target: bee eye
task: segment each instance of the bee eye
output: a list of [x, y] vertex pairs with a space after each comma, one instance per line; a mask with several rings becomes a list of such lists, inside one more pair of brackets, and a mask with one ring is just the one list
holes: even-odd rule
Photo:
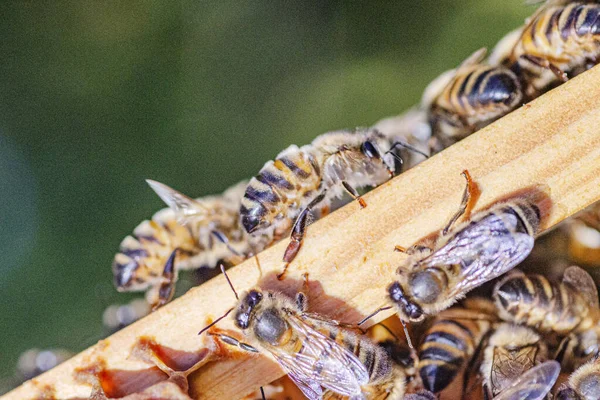
[[370, 141], [365, 141], [361, 146], [361, 150], [363, 154], [370, 158], [381, 158], [379, 153], [375, 147]]
[[262, 298], [262, 294], [260, 292], [254, 291], [250, 291], [252, 292], [249, 292], [246, 298], [246, 304], [251, 307], [255, 306], [259, 303]]

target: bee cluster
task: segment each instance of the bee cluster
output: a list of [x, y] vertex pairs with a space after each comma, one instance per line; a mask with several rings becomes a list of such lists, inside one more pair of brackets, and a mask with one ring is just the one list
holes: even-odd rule
[[[535, 199], [522, 197], [506, 200], [466, 218], [475, 201], [474, 179], [465, 169], [466, 186], [461, 204], [438, 235], [395, 250], [409, 255], [382, 295], [397, 315], [365, 332], [359, 327], [368, 321], [342, 323], [307, 311], [307, 295], [299, 292], [294, 300], [282, 294], [255, 288], [239, 296], [229, 279], [238, 304], [201, 331], [221, 346], [252, 353], [267, 352], [287, 371], [287, 377], [259, 390], [247, 398], [294, 399], [434, 399], [438, 398], [491, 399], [600, 399], [600, 312], [596, 283], [586, 270], [568, 263], [592, 266], [600, 264], [600, 205], [595, 205], [538, 240], [541, 215]], [[598, 63], [600, 52], [600, 4], [595, 1], [547, 1], [518, 29], [502, 39], [487, 60], [485, 48], [477, 51], [456, 68], [441, 75], [425, 89], [421, 106], [399, 117], [382, 121], [372, 127], [324, 133], [305, 146], [292, 145], [267, 162], [254, 178], [236, 185], [219, 195], [193, 199], [159, 182], [147, 181], [168, 207], [142, 223], [123, 241], [112, 265], [115, 285], [119, 291], [145, 291], [153, 310], [172, 300], [180, 271], [220, 267], [236, 265], [280, 240], [289, 240], [280, 279], [301, 249], [308, 224], [351, 199], [366, 207], [359, 190], [378, 185], [471, 134]], [[159, 351], [151, 359], [169, 378], [122, 398], [188, 398], [186, 376], [167, 369]], [[215, 324], [231, 313], [246, 342], [218, 329]], [[96, 385], [91, 398], [106, 400], [105, 385]], [[112, 325], [121, 326], [113, 309], [107, 317]]]

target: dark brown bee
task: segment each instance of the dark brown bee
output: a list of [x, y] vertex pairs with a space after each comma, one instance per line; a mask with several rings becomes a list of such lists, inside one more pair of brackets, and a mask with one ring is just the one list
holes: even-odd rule
[[524, 27], [508, 35], [508, 37], [500, 42], [491, 58], [493, 62], [501, 63], [513, 69], [522, 79], [527, 95], [531, 98], [575, 75], [588, 69], [597, 64], [600, 53], [600, 4], [596, 1], [548, 0], [527, 22]]
[[481, 373], [484, 379], [484, 385], [488, 392], [490, 398], [498, 395], [509, 386], [526, 371], [547, 360], [548, 356], [546, 345], [539, 335], [529, 328], [505, 323], [500, 325], [490, 337], [484, 353], [484, 358], [481, 368]]
[[496, 284], [493, 296], [497, 307], [499, 316], [504, 320], [532, 327], [542, 332], [555, 333], [562, 336], [569, 335], [571, 341], [577, 342], [573, 351], [576, 358], [581, 359], [588, 358], [598, 353], [600, 326], [600, 311], [598, 307], [598, 296], [596, 286], [591, 276], [581, 268], [573, 266], [565, 270], [562, 282], [552, 282], [543, 276], [531, 274], [526, 275], [517, 273], [508, 276]]
[[339, 198], [346, 192], [360, 203], [361, 207], [367, 206], [355, 189], [359, 188], [379, 185], [391, 178], [394, 174], [397, 157], [393, 152], [398, 145], [419, 152], [407, 144], [392, 141], [378, 130], [361, 128], [354, 131], [341, 131], [331, 132], [318, 136], [311, 144], [300, 147], [292, 145], [279, 154], [274, 161], [267, 162], [256, 177], [252, 178], [247, 187], [241, 204], [240, 213], [243, 226], [251, 237], [266, 237], [271, 240], [281, 237], [292, 227], [291, 241], [284, 255], [284, 260], [287, 264], [293, 260], [301, 246], [308, 220], [314, 210], [327, 208], [334, 199]]
[[486, 49], [480, 49], [473, 54], [456, 69], [444, 73], [430, 84], [425, 91], [422, 102], [423, 109], [427, 110], [432, 132], [431, 145], [433, 151], [437, 152], [464, 138], [512, 111], [521, 104], [522, 96], [521, 85], [516, 75], [507, 67], [490, 65], [482, 63], [486, 53]]
[[460, 371], [465, 368], [480, 345], [484, 337], [491, 327], [494, 317], [485, 313], [460, 307], [454, 307], [440, 313], [433, 323], [424, 333], [422, 342], [418, 351], [418, 372], [425, 388], [430, 392], [438, 393], [445, 389], [455, 378]]
[[410, 256], [405, 265], [399, 268], [397, 272], [398, 279], [388, 287], [389, 298], [394, 305], [401, 319], [405, 321], [417, 322], [450, 306], [474, 288], [501, 275], [510, 270], [523, 260], [531, 251], [540, 221], [540, 212], [537, 206], [523, 199], [500, 203], [487, 210], [474, 214], [469, 221], [453, 228], [453, 224], [462, 216], [468, 207], [473, 189], [471, 178], [466, 170], [462, 173], [468, 181], [460, 208], [436, 240], [433, 247], [414, 247], [408, 251]]
[[600, 399], [600, 358], [596, 358], [580, 367], [570, 376], [567, 384], [561, 387], [555, 397], [556, 400], [596, 400]]
[[246, 183], [242, 182], [225, 191], [223, 195], [193, 199], [159, 182], [147, 181], [150, 185], [169, 207], [156, 213], [150, 221], [143, 221], [134, 231], [133, 236], [127, 236], [120, 245], [120, 252], [116, 255], [112, 266], [115, 285], [119, 291], [140, 291], [148, 289], [147, 296], [148, 302], [156, 308], [168, 302], [174, 293], [178, 270], [196, 269], [205, 266], [213, 268], [221, 261], [237, 263], [253, 252], [260, 250], [267, 244], [256, 241], [251, 243], [239, 221], [239, 208]]
[[[329, 321], [320, 316], [307, 312], [307, 299], [303, 293], [298, 293], [295, 301], [279, 293], [265, 292], [258, 289], [253, 289], [238, 298], [238, 305], [200, 332], [204, 332], [235, 309], [234, 324], [247, 335], [252, 343], [273, 356], [307, 397], [312, 400], [320, 399], [325, 395], [335, 398], [339, 396], [348, 396], [353, 399], [362, 399], [370, 393], [382, 394], [382, 387], [385, 387], [385, 398], [401, 400], [404, 392], [404, 379], [398, 379], [399, 369], [395, 368], [387, 352], [364, 335], [357, 334], [355, 330], [345, 328], [334, 321]], [[233, 337], [222, 334], [214, 334], [224, 343], [236, 346], [245, 351], [258, 352], [259, 350], [251, 344], [241, 342]]]

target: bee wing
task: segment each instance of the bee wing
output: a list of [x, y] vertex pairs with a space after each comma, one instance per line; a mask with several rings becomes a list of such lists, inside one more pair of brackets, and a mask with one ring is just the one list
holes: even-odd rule
[[303, 392], [310, 399], [320, 399], [322, 394], [321, 386], [340, 394], [349, 397], [361, 395], [361, 386], [368, 383], [369, 377], [365, 367], [354, 354], [344, 348], [336, 342], [317, 331], [310, 325], [296, 316], [290, 315], [288, 321], [297, 334], [303, 346], [298, 352], [294, 353], [285, 352], [276, 347], [269, 348], [277, 360]]
[[581, 295], [585, 297], [591, 307], [595, 308], [599, 308], [599, 301], [597, 288], [594, 280], [587, 271], [577, 266], [570, 266], [565, 271], [563, 275], [563, 282], [577, 290]]
[[560, 372], [560, 364], [555, 361], [548, 361], [532, 368], [515, 380], [511, 386], [507, 388], [494, 398], [494, 400], [540, 400], [544, 398], [552, 388]]
[[464, 60], [458, 68], [459, 70], [462, 68], [469, 67], [473, 65], [475, 65], [481, 62], [485, 57], [487, 53], [487, 48], [480, 48], [472, 54], [465, 60]]
[[153, 180], [147, 179], [146, 181], [148, 184], [155, 192], [176, 214], [180, 221], [178, 222], [182, 222], [189, 218], [199, 216], [205, 215], [207, 210], [205, 206], [197, 200], [193, 199], [178, 191], [164, 184]]
[[417, 264], [417, 268], [432, 266], [453, 268], [459, 264], [461, 269], [460, 278], [449, 294], [451, 297], [463, 295], [474, 288], [499, 276], [510, 270], [523, 260], [531, 252], [534, 242], [534, 238], [527, 234], [507, 229], [518, 225], [517, 217], [511, 214], [501, 214], [491, 213], [478, 221], [472, 222], [456, 234], [443, 246]]

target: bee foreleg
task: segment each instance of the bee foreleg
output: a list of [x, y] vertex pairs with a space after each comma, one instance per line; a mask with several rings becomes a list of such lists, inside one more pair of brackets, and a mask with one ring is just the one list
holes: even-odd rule
[[541, 68], [549, 69], [557, 78], [563, 82], [565, 82], [569, 79], [566, 73], [546, 59], [540, 57], [529, 55], [520, 56], [530, 63], [537, 66]]
[[210, 233], [214, 236], [222, 243], [226, 245], [227, 249], [232, 253], [237, 256], [242, 256], [239, 252], [232, 247], [226, 235], [220, 231], [216, 230], [214, 230]]
[[178, 249], [175, 249], [171, 254], [165, 265], [162, 276], [163, 282], [159, 285], [158, 290], [157, 299], [152, 302], [152, 311], [154, 311], [166, 304], [173, 298], [175, 291], [176, 274], [175, 269], [175, 259]]
[[210, 334], [216, 336], [222, 341], [227, 344], [238, 347], [244, 351], [258, 353], [259, 351], [254, 347], [249, 344], [240, 341], [230, 336], [222, 334]]
[[341, 181], [344, 188], [349, 194], [353, 199], [358, 201], [361, 207], [361, 208], [365, 208], [367, 205], [363, 198], [359, 195], [357, 191], [345, 181]]
[[306, 228], [308, 224], [308, 219], [313, 209], [325, 198], [326, 190], [324, 190], [316, 197], [301, 211], [292, 228], [291, 239], [285, 251], [283, 259], [286, 264], [283, 271], [278, 275], [278, 279], [281, 280], [285, 274], [289, 264], [292, 262], [301, 248]]
[[446, 227], [442, 231], [442, 235], [446, 235], [453, 225], [466, 211], [471, 209], [473, 205], [472, 203], [475, 198], [474, 194], [476, 189], [473, 181], [468, 171], [464, 170], [462, 173], [466, 180], [466, 185], [461, 202], [459, 209], [450, 220]]
[[296, 303], [299, 309], [303, 312], [307, 311], [308, 307], [308, 301], [306, 295], [302, 292], [300, 292], [296, 294]]

